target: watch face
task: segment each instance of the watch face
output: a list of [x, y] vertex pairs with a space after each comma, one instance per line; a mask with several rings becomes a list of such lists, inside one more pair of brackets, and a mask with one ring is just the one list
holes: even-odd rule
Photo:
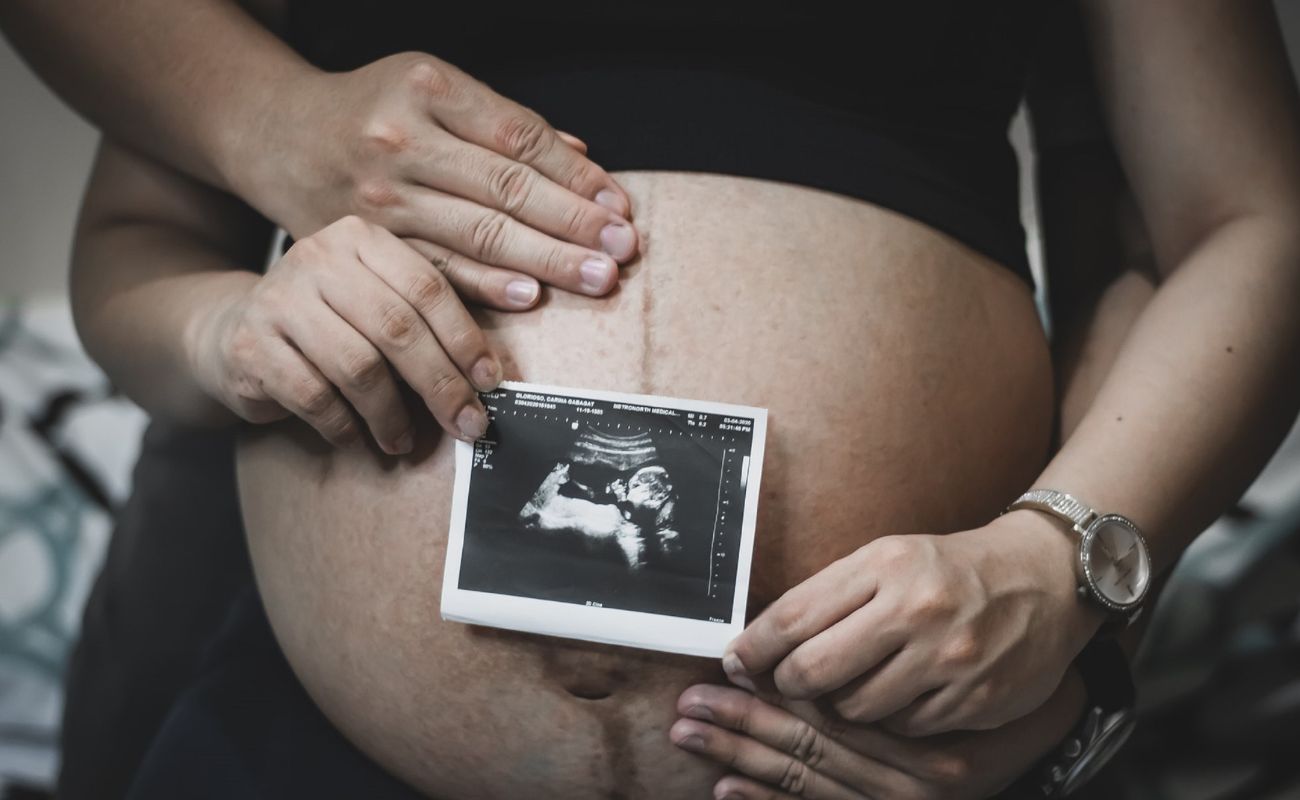
[[1083, 539], [1080, 554], [1087, 581], [1098, 598], [1118, 611], [1134, 607], [1144, 596], [1150, 581], [1150, 562], [1145, 543], [1136, 527], [1126, 519], [1117, 515], [1107, 515], [1099, 518], [1089, 527]]

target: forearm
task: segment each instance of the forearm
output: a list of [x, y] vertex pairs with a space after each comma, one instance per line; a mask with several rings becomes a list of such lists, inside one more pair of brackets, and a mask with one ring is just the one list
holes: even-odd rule
[[278, 99], [315, 71], [233, 0], [192, 0], [184, 3], [150, 0], [111, 3], [104, 0], [8, 0], [0, 5], [0, 27], [41, 77], [75, 108], [108, 134], [223, 190], [240, 192], [248, 173], [264, 161], [262, 139], [273, 135]]
[[78, 241], [72, 272], [73, 314], [84, 346], [121, 391], [151, 414], [192, 425], [234, 424], [236, 417], [201, 388], [194, 378], [194, 343], [202, 338], [198, 329], [213, 309], [221, 308], [241, 296], [257, 278], [199, 240], [187, 234], [148, 222], [110, 222], [85, 231]]
[[233, 419], [195, 382], [194, 345], [200, 322], [211, 321], [259, 276], [240, 268], [257, 266], [269, 243], [270, 226], [242, 204], [150, 160], [106, 142], [101, 147], [90, 178], [74, 241], [70, 290], [75, 320], [85, 348], [123, 391], [151, 413], [190, 423], [212, 423]]
[[1293, 375], [1300, 351], [1300, 243], [1278, 216], [1246, 216], [1221, 225], [1203, 238], [1162, 285], [1136, 321], [1084, 418], [1036, 483], [1040, 486], [1067, 490], [1100, 510], [1121, 512], [1137, 521], [1146, 533], [1157, 570], [1169, 566], [1193, 538], [1241, 495], [1295, 419], [1299, 400]]

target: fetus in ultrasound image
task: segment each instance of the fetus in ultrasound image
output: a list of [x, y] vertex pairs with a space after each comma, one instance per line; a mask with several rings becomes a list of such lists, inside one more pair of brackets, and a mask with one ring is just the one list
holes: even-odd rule
[[475, 445], [466, 502], [458, 589], [714, 621], [730, 621], [740, 559], [747, 469], [754, 437], [751, 427], [736, 420], [724, 427], [724, 417], [677, 409], [504, 390], [486, 396], [490, 419], [488, 434]]
[[578, 536], [592, 553], [606, 552], [615, 555], [633, 573], [652, 563], [661, 564], [682, 556], [682, 536], [673, 523], [676, 498], [672, 474], [658, 462], [658, 451], [648, 433], [620, 436], [587, 428], [581, 433], [564, 460], [556, 463], [518, 515], [525, 528], [544, 534], [568, 534]]

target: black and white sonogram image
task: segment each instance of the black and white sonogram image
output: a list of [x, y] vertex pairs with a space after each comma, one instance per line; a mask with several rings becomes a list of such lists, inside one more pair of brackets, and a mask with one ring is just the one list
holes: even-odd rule
[[561, 394], [503, 388], [483, 396], [491, 420], [487, 434], [474, 447], [465, 519], [459, 589], [720, 622], [731, 622], [754, 437], [754, 418]]

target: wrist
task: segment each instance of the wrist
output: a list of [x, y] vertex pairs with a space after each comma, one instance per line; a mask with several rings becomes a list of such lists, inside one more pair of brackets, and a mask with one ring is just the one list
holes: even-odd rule
[[1032, 585], [1033, 590], [1049, 598], [1049, 605], [1056, 613], [1058, 630], [1072, 654], [1077, 653], [1094, 636], [1107, 619], [1105, 612], [1079, 596], [1076, 566], [1078, 559], [1078, 541], [1065, 524], [1043, 513], [1026, 509], [1008, 512], [990, 523], [985, 531], [994, 540], [985, 544], [984, 550], [1005, 562], [1003, 568], [1017, 572]]
[[228, 409], [228, 404], [221, 391], [224, 334], [234, 314], [259, 279], [259, 275], [241, 270], [212, 275], [202, 288], [203, 299], [194, 308], [182, 328], [180, 339], [183, 361], [195, 386], [208, 398]]
[[[214, 125], [214, 161], [224, 189], [237, 196], [277, 225], [289, 228], [295, 197], [292, 188], [300, 185], [303, 161], [315, 158], [310, 146], [321, 134], [315, 112], [318, 98], [328, 94], [327, 83], [329, 75], [295, 55], [285, 60], [243, 100], [240, 109], [221, 124]], [[297, 139], [298, 132], [310, 132], [313, 136], [302, 140]]]

